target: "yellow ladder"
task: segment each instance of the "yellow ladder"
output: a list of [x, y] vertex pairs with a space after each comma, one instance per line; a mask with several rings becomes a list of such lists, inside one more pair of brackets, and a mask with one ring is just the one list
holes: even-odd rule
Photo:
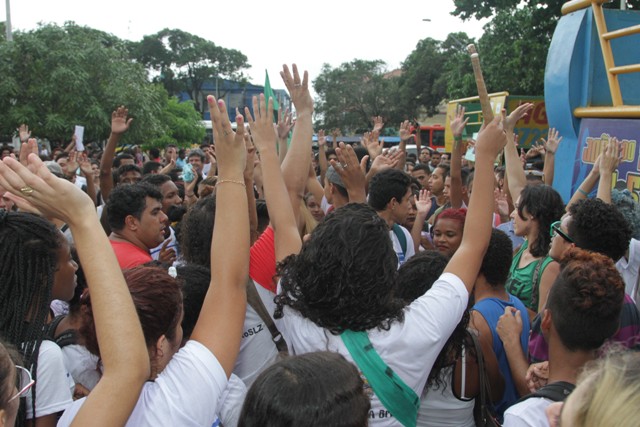
[[636, 25], [618, 30], [609, 32], [606, 25], [602, 4], [610, 2], [607, 0], [575, 0], [563, 4], [562, 11], [563, 15], [591, 6], [592, 7], [594, 19], [598, 33], [612, 101], [612, 106], [608, 107], [584, 107], [575, 109], [574, 114], [578, 117], [638, 117], [640, 114], [640, 106], [636, 106], [624, 105], [618, 79], [618, 75], [628, 73], [640, 72], [640, 63], [621, 66], [616, 67], [611, 46], [611, 40], [640, 33], [640, 25]]

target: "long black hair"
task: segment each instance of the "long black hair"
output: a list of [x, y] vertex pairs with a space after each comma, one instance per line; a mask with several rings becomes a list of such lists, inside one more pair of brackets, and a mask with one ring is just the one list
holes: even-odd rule
[[338, 334], [345, 330], [362, 331], [374, 328], [389, 329], [393, 321], [403, 321], [403, 303], [394, 297], [392, 292], [397, 278], [397, 257], [392, 245], [387, 224], [372, 208], [364, 204], [352, 203], [334, 211], [315, 229], [299, 254], [288, 257], [278, 268], [278, 274], [281, 278], [282, 293], [275, 298], [277, 307], [274, 315], [278, 318], [282, 316], [285, 305], [298, 311], [305, 317], [334, 334]]
[[539, 223], [538, 234], [534, 242], [529, 242], [529, 250], [532, 255], [536, 257], [540, 257], [545, 256], [548, 252], [551, 239], [549, 231], [551, 224], [556, 221], [560, 220], [565, 211], [563, 202], [559, 193], [550, 186], [542, 184], [534, 185], [530, 184], [525, 186], [520, 195], [520, 200], [518, 206], [518, 215], [525, 220], [524, 209]]
[[[8, 212], [0, 210], [0, 284], [0, 332], [6, 340], [20, 349], [25, 365], [31, 372], [33, 378], [37, 380], [37, 362], [40, 345], [45, 334], [44, 326], [48, 316], [53, 283], [58, 261], [58, 251], [62, 243], [62, 235], [53, 224], [39, 216], [27, 213]], [[31, 387], [33, 416], [35, 416], [36, 387]], [[16, 425], [23, 425], [26, 415], [21, 409]]]

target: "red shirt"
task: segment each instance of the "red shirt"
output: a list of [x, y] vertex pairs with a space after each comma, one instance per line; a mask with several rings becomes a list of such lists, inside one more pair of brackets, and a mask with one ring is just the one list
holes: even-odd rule
[[146, 251], [131, 243], [127, 242], [114, 241], [110, 240], [113, 249], [121, 269], [133, 268], [134, 267], [152, 261], [152, 258], [148, 251]]

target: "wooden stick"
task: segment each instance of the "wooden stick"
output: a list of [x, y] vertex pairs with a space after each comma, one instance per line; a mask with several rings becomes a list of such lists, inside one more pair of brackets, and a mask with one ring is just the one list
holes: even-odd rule
[[484, 122], [487, 123], [491, 122], [494, 118], [494, 116], [490, 101], [482, 73], [479, 56], [474, 45], [472, 44], [468, 44], [467, 49], [470, 54], [471, 59], [478, 92], [479, 99], [481, 106]]

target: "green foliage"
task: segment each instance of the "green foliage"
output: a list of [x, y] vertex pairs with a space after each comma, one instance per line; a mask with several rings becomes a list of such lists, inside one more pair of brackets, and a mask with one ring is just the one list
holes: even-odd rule
[[480, 54], [486, 84], [489, 91], [494, 92], [506, 90], [513, 94], [522, 94], [540, 96], [544, 95], [544, 73], [548, 49], [552, 33], [549, 29], [549, 22], [540, 23], [535, 20], [536, 13], [530, 8], [525, 8], [512, 11], [499, 11], [490, 23], [485, 26], [485, 32], [480, 40], [478, 49]]
[[19, 124], [24, 123], [29, 125], [33, 135], [60, 142], [69, 140], [76, 124], [85, 126], [85, 138], [88, 142], [105, 140], [110, 131], [111, 112], [119, 105], [126, 105], [135, 121], [122, 142], [142, 144], [160, 135], [164, 128], [159, 119], [167, 93], [148, 82], [145, 71], [142, 66], [131, 61], [123, 42], [113, 35], [67, 22], [64, 26], [46, 25], [33, 31], [15, 33], [13, 42], [0, 41], [0, 75], [4, 76], [0, 83], [0, 134], [4, 140], [10, 138]]
[[159, 74], [153, 79], [163, 84], [170, 95], [177, 95], [182, 91], [187, 91], [195, 102], [197, 111], [201, 111], [200, 92], [205, 81], [215, 77], [228, 78], [232, 80], [241, 81], [245, 80], [241, 70], [249, 67], [246, 56], [239, 51], [218, 46], [214, 43], [195, 35], [176, 29], [165, 29], [157, 33], [144, 37], [142, 41], [129, 43], [128, 47], [133, 57], [146, 67]]
[[315, 109], [317, 116], [321, 118], [317, 125], [326, 129], [340, 128], [344, 133], [360, 133], [371, 128], [371, 117], [381, 115], [391, 122], [395, 117], [395, 107], [390, 101], [393, 92], [397, 90], [395, 78], [386, 76], [385, 62], [378, 60], [370, 61], [360, 60], [355, 60], [348, 63], [344, 63], [335, 69], [325, 63], [320, 74], [314, 81], [313, 85], [318, 96]]
[[143, 148], [147, 149], [153, 146], [162, 148], [170, 144], [185, 148], [189, 147], [193, 144], [202, 142], [206, 132], [204, 127], [201, 122], [201, 115], [196, 111], [192, 102], [180, 102], [175, 96], [168, 99], [167, 106], [161, 114], [161, 120], [167, 128], [167, 131], [147, 144]]

